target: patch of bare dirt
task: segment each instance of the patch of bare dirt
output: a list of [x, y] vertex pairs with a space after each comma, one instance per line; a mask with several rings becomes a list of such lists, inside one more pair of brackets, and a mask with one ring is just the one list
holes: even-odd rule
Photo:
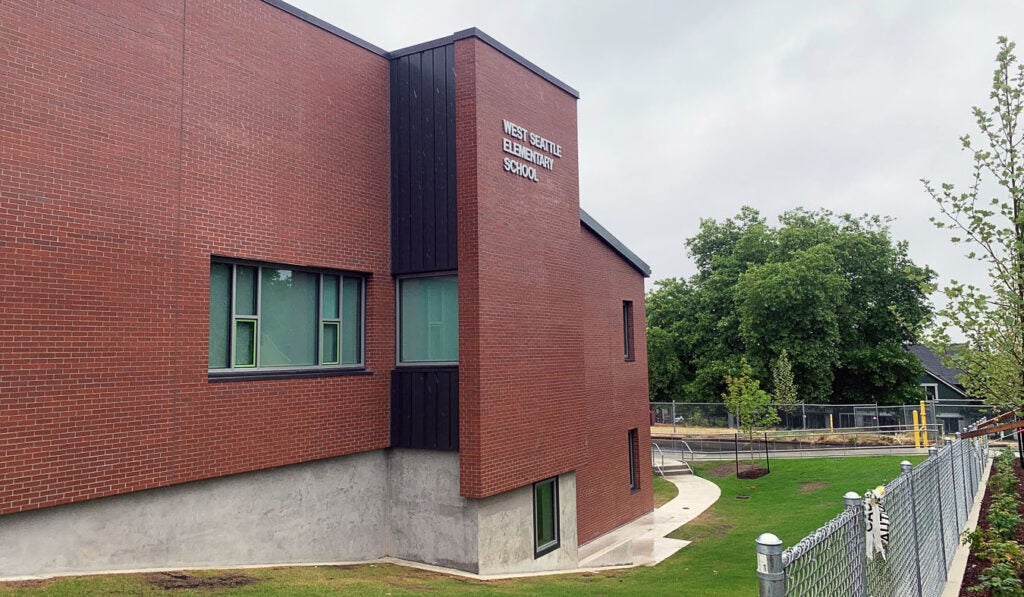
[[766, 475], [770, 472], [766, 469], [755, 465], [740, 465], [739, 471], [736, 478], [745, 479], [755, 479]]
[[166, 590], [185, 589], [210, 589], [233, 588], [247, 586], [260, 582], [259, 578], [238, 574], [233, 574], [209, 576], [194, 576], [186, 572], [164, 572], [147, 576], [147, 580], [150, 584]]
[[12, 581], [0, 582], [0, 589], [33, 589], [44, 588], [56, 580], [57, 579], [40, 579], [17, 581]]
[[799, 489], [800, 493], [809, 493], [820, 490], [825, 488], [829, 485], [824, 482], [808, 482], [799, 484]]

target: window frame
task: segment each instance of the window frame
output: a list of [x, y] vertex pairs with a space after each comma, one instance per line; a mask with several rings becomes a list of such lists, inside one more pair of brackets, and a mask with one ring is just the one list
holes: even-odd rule
[[633, 301], [629, 300], [622, 300], [623, 331], [624, 360], [627, 362], [635, 362], [634, 324], [634, 318]]
[[[210, 260], [210, 273], [215, 263], [231, 267], [228, 294], [228, 316], [230, 327], [227, 350], [228, 356], [228, 367], [209, 368], [209, 345], [207, 346], [208, 356], [208, 376], [211, 381], [218, 380], [341, 374], [366, 372], [366, 297], [369, 274], [355, 271], [292, 265], [282, 263], [257, 261], [224, 257], [213, 255]], [[262, 326], [263, 297], [262, 284], [264, 269], [280, 269], [317, 275], [316, 284], [316, 326], [315, 331], [317, 364], [266, 366], [261, 365], [261, 353], [260, 330]], [[344, 282], [346, 278], [358, 280], [359, 285], [357, 298], [355, 331], [358, 335], [356, 346], [358, 360], [354, 363], [342, 363], [342, 356], [345, 331], [341, 322], [344, 317]], [[236, 314], [236, 299], [238, 267], [251, 267], [256, 269], [254, 278], [255, 314]], [[235, 365], [236, 341], [238, 322], [253, 321], [254, 341], [254, 366]], [[338, 280], [338, 318], [323, 318], [324, 276], [336, 276]], [[323, 328], [325, 323], [339, 325], [337, 364], [324, 364]], [[213, 313], [208, 293], [208, 313]]]
[[924, 391], [925, 397], [925, 401], [928, 402], [939, 401], [938, 390], [939, 383], [920, 383], [919, 386]]
[[[560, 477], [556, 476], [532, 483], [533, 519], [533, 538], [535, 558], [539, 558], [559, 548], [560, 544], [560, 516], [558, 482]], [[553, 539], [542, 545], [539, 541], [539, 521], [538, 487], [551, 483], [552, 490], [552, 503]]]
[[627, 438], [629, 477], [630, 489], [631, 493], [636, 493], [641, 490], [641, 486], [639, 466], [639, 437], [638, 428], [628, 429]]
[[[431, 361], [425, 360], [421, 361], [403, 360], [402, 355], [402, 284], [404, 280], [434, 278], [454, 278], [457, 284], [456, 301], [458, 301], [458, 278], [457, 271], [449, 271], [402, 275], [395, 277], [395, 368], [451, 367], [459, 365], [458, 359], [451, 361]], [[460, 313], [456, 322], [456, 330], [458, 330], [459, 321], [462, 317]], [[460, 347], [457, 340], [457, 352]]]

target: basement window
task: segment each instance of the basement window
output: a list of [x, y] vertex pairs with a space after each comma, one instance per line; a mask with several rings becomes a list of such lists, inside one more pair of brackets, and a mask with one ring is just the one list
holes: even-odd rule
[[540, 557], [558, 548], [560, 544], [559, 539], [558, 494], [557, 477], [538, 482], [533, 485], [533, 499], [535, 542], [535, 557]]
[[628, 430], [628, 450], [629, 478], [630, 488], [633, 493], [640, 491], [639, 458], [639, 441], [638, 428]]

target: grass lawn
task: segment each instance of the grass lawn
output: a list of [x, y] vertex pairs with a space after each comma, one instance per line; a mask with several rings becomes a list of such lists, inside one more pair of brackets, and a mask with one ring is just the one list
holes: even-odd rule
[[[230, 577], [212, 583], [224, 587], [168, 590], [148, 582], [157, 575], [120, 575], [72, 578], [15, 585], [0, 583], [0, 595], [158, 595], [169, 596], [200, 595], [425, 595], [680, 595], [737, 597], [757, 594], [753, 540], [762, 532], [774, 532], [788, 547], [841, 511], [843, 494], [851, 489], [859, 493], [896, 477], [902, 457], [887, 456], [773, 461], [771, 474], [756, 480], [738, 480], [732, 477], [732, 464], [704, 463], [697, 466], [697, 473], [721, 486], [722, 498], [708, 511], [670, 536], [694, 542], [658, 566], [583, 575], [563, 575], [502, 581], [480, 582], [390, 565], [364, 565], [348, 567], [312, 567], [196, 572], [191, 575], [210, 579], [226, 575], [242, 575], [259, 579], [255, 584], [233, 587]], [[671, 500], [673, 490], [660, 484], [656, 479], [655, 494]], [[915, 463], [923, 458], [910, 458]]]
[[653, 480], [654, 502], [655, 508], [659, 507], [675, 498], [679, 492], [676, 485], [658, 476], [654, 476]]

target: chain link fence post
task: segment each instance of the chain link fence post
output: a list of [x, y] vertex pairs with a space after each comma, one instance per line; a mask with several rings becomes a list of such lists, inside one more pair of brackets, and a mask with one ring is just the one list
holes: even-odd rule
[[855, 492], [849, 491], [843, 497], [846, 508], [856, 510], [859, 522], [856, 533], [851, 533], [846, 544], [847, 555], [850, 563], [851, 587], [851, 597], [866, 597], [868, 592], [867, 585], [867, 571], [865, 546], [866, 542], [866, 524], [862, 497]]
[[759, 597], [785, 597], [786, 591], [786, 583], [782, 557], [782, 540], [772, 533], [764, 533], [756, 538], [757, 568], [757, 573], [759, 584]]

